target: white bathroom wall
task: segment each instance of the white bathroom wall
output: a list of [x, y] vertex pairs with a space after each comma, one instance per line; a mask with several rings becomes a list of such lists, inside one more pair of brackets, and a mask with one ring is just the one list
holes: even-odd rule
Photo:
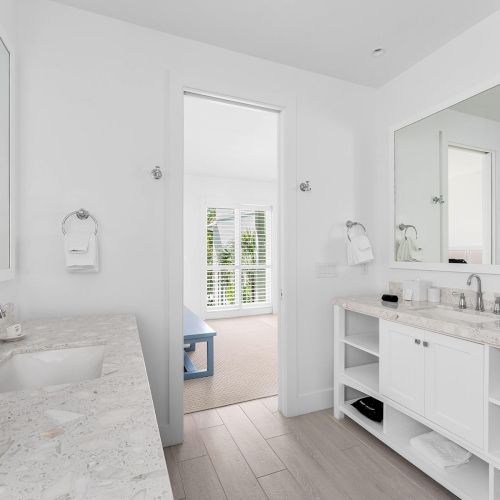
[[[0, 0], [0, 36], [3, 36], [7, 38], [11, 45], [11, 50], [13, 50], [16, 56], [17, 42], [16, 44], [17, 37], [16, 0]], [[11, 280], [4, 282], [0, 282], [0, 304], [4, 304], [8, 302], [16, 303], [17, 293], [17, 284], [15, 280]], [[17, 148], [17, 144], [15, 143], [13, 148]], [[14, 134], [15, 141], [17, 137]], [[14, 103], [15, 106], [18, 103]]]
[[[205, 292], [206, 248], [205, 238], [206, 232], [206, 209], [209, 205], [217, 207], [234, 206], [243, 204], [269, 206], [273, 209], [273, 222], [278, 223], [278, 182], [263, 181], [244, 179], [215, 177], [195, 175], [186, 175], [184, 189], [184, 294], [185, 304], [202, 318], [206, 318]], [[277, 302], [279, 294], [279, 279], [276, 259], [277, 255], [277, 232], [273, 226], [272, 258], [275, 265], [275, 271], [273, 275], [273, 301]]]
[[[250, 95], [265, 92], [295, 94], [297, 103], [297, 134], [298, 180], [311, 180], [312, 192], [298, 193], [298, 307], [296, 314], [298, 329], [298, 411], [312, 411], [332, 404], [332, 297], [342, 294], [368, 291], [373, 274], [370, 265], [366, 270], [345, 268], [345, 219], [360, 217], [360, 199], [356, 194], [363, 180], [360, 170], [369, 161], [373, 90], [315, 74], [219, 49], [41, 0], [26, 0], [18, 3], [20, 18], [20, 144], [19, 302], [25, 318], [108, 312], [136, 312], [162, 436], [168, 442], [168, 333], [165, 329], [162, 248], [169, 245], [168, 230], [165, 226], [162, 182], [168, 182], [168, 170], [164, 164], [166, 76], [168, 70], [204, 90], [235, 87]], [[100, 221], [101, 273], [94, 275], [70, 275], [64, 270], [60, 221], [65, 214], [81, 206], [90, 210]], [[317, 279], [317, 263], [338, 263], [337, 277]], [[165, 180], [155, 183], [148, 172], [156, 164], [164, 165]]]
[[[424, 272], [389, 269], [390, 253], [392, 249], [391, 233], [392, 223], [390, 216], [393, 199], [391, 192], [390, 172], [389, 135], [390, 127], [406, 124], [444, 108], [494, 85], [500, 83], [500, 69], [497, 64], [500, 39], [500, 13], [499, 11], [450, 42], [410, 69], [378, 90], [376, 96], [377, 116], [376, 129], [376, 144], [373, 165], [365, 170], [367, 183], [370, 187], [364, 191], [364, 214], [377, 227], [376, 246], [381, 251], [382, 259], [377, 262], [379, 289], [384, 289], [389, 279], [397, 281], [419, 277], [431, 279], [436, 285], [465, 288], [466, 274], [453, 272]], [[491, 291], [500, 291], [500, 276], [489, 275], [483, 277], [484, 289]]]

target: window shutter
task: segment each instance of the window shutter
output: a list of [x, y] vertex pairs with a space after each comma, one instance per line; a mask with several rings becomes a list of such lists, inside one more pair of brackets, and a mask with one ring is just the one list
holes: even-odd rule
[[207, 256], [206, 291], [207, 310], [241, 309], [268, 306], [272, 305], [271, 231], [271, 210], [267, 208], [245, 208], [239, 209], [211, 207], [207, 209], [206, 230]]
[[212, 308], [217, 308], [236, 305], [236, 272], [235, 265], [236, 261], [235, 254], [235, 210], [224, 208], [207, 208], [207, 231], [206, 235], [207, 247], [207, 307]]

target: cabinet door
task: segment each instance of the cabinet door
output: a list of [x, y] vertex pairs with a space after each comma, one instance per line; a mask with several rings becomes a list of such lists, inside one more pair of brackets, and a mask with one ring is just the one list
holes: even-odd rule
[[425, 363], [426, 369], [425, 378], [426, 382], [425, 397], [425, 416], [430, 420], [459, 436], [480, 447], [483, 447], [484, 420], [484, 346], [476, 343], [430, 332], [426, 332]]
[[379, 344], [380, 356], [380, 390], [382, 394], [405, 407], [423, 415], [425, 399], [424, 392], [424, 350], [423, 346], [424, 334], [422, 330], [395, 323], [380, 320]]

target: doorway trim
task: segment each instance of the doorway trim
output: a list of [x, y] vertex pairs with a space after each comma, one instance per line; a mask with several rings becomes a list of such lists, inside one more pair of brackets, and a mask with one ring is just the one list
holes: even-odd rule
[[278, 403], [281, 413], [286, 416], [298, 415], [299, 410], [297, 340], [297, 188], [297, 100], [295, 95], [281, 91], [277, 92], [261, 89], [255, 84], [236, 84], [227, 82], [197, 81], [182, 76], [174, 72], [168, 72], [165, 126], [166, 134], [164, 158], [166, 163], [164, 190], [165, 201], [164, 248], [165, 263], [163, 267], [165, 307], [164, 312], [164, 331], [168, 338], [168, 405], [166, 409], [167, 422], [163, 421], [160, 411], [160, 432], [164, 446], [177, 444], [183, 441], [184, 391], [183, 364], [183, 202], [184, 172], [184, 93], [189, 92], [279, 111], [279, 163], [278, 167], [279, 257], [278, 261], [281, 296], [279, 308], [280, 316], [278, 331], [279, 388]]

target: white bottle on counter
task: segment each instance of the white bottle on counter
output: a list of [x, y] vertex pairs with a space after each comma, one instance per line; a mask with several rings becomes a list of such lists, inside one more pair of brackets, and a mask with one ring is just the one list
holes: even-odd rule
[[5, 305], [5, 307], [0, 309], [0, 340], [13, 340], [19, 338], [23, 336], [21, 327], [20, 323], [16, 323], [15, 308], [13, 303], [9, 303]]

